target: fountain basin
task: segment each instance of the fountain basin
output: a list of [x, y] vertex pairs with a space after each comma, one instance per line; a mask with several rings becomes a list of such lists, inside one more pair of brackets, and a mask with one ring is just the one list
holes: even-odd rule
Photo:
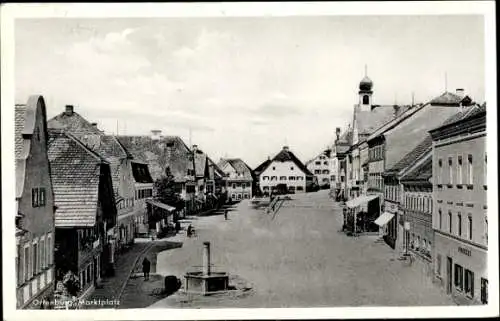
[[184, 277], [186, 281], [185, 284], [185, 292], [190, 293], [196, 294], [207, 295], [225, 292], [228, 290], [229, 284], [229, 275], [225, 272], [213, 272], [209, 274], [205, 274], [201, 272], [187, 272]]

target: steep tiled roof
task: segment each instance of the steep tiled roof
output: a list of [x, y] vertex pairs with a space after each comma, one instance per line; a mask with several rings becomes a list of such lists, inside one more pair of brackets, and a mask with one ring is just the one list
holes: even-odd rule
[[294, 153], [289, 150], [283, 149], [271, 160], [274, 161], [281, 162], [290, 161], [294, 162], [299, 169], [303, 171], [306, 175], [310, 175], [311, 176], [313, 175], [301, 161], [296, 157]]
[[74, 136], [78, 138], [82, 143], [105, 159], [109, 162], [112, 176], [113, 188], [116, 194], [120, 185], [121, 160], [127, 158], [128, 154], [127, 152], [118, 141], [115, 136], [99, 134], [83, 134], [79, 130]]
[[406, 155], [418, 146], [425, 138], [428, 134], [428, 131], [441, 124], [446, 120], [460, 111], [458, 107], [447, 107], [433, 106], [428, 104], [400, 123], [395, 127], [384, 133], [386, 143], [385, 168], [390, 169], [394, 166]]
[[397, 172], [402, 170], [409, 166], [413, 163], [425, 153], [432, 149], [432, 137], [426, 133], [425, 137], [413, 150], [408, 153], [392, 167], [385, 172]]
[[256, 167], [253, 171], [256, 176], [260, 175], [269, 165], [272, 162], [271, 159], [266, 159], [265, 161]]
[[117, 136], [120, 143], [133, 155], [134, 159], [138, 159], [143, 161], [148, 164], [151, 175], [154, 181], [164, 175], [166, 169], [168, 166], [176, 182], [183, 182], [194, 179], [187, 176], [189, 170], [194, 172], [194, 162], [192, 153], [179, 136], [165, 136], [158, 140], [154, 140], [149, 136]]
[[225, 174], [208, 156], [207, 161], [209, 168], [209, 179], [213, 180], [219, 178], [221, 178], [225, 176]]
[[392, 119], [394, 118], [394, 110], [392, 106], [388, 107], [384, 106], [374, 108], [373, 110], [357, 110], [355, 115], [357, 124], [358, 134], [371, 134], [373, 131]]
[[74, 134], [103, 134], [103, 132], [95, 127], [82, 116], [76, 112], [72, 112], [71, 115], [66, 114], [66, 112], [63, 112], [48, 121], [48, 128], [57, 129], [64, 129]]
[[431, 100], [430, 102], [432, 105], [441, 106], [459, 106], [460, 103], [464, 101], [470, 101], [470, 99], [468, 96], [462, 97], [453, 93], [448, 92], [444, 92], [443, 94]]
[[56, 130], [52, 130], [48, 133], [50, 134], [48, 154], [50, 163], [55, 204], [57, 208], [55, 215], [55, 221], [56, 227], [76, 227], [93, 226], [96, 221], [99, 185], [101, 170], [101, 165], [106, 164], [105, 160], [89, 149], [71, 134]]
[[428, 157], [430, 158], [428, 159], [421, 164], [410, 171], [401, 178], [401, 181], [422, 181], [420, 180], [428, 181], [432, 176], [432, 157]]
[[252, 180], [253, 178], [252, 171], [251, 169], [244, 161], [239, 158], [233, 158], [231, 159], [223, 159], [222, 158], [221, 163], [226, 162], [230, 164], [235, 170], [237, 174], [241, 175], [245, 179]]

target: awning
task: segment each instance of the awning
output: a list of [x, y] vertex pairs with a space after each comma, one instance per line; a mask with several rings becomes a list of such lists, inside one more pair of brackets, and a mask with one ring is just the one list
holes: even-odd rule
[[152, 205], [166, 210], [170, 212], [174, 211], [175, 209], [176, 208], [169, 205], [156, 201], [148, 199], [147, 198], [146, 202]]
[[346, 206], [349, 208], [354, 208], [366, 203], [367, 203], [372, 200], [379, 197], [379, 195], [363, 195], [353, 199], [346, 202]]
[[384, 226], [393, 218], [394, 214], [387, 212], [385, 212], [377, 218], [374, 222], [376, 224], [380, 226], [380, 227]]

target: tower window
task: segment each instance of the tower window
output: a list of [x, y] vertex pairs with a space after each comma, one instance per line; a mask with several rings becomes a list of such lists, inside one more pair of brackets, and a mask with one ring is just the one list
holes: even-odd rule
[[369, 103], [369, 97], [368, 95], [364, 95], [362, 99], [363, 106], [364, 105], [368, 105]]

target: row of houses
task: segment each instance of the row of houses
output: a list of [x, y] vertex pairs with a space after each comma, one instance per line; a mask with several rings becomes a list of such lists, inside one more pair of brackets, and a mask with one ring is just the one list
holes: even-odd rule
[[[133, 243], [136, 237], [153, 235], [171, 227], [173, 222], [184, 216], [218, 208], [229, 199], [235, 201], [252, 197], [251, 169], [240, 159], [223, 159], [217, 164], [205, 153], [195, 145], [190, 148], [177, 136], [162, 136], [160, 131], [152, 131], [152, 135], [138, 136], [120, 136], [108, 135], [75, 111], [73, 106], [67, 105], [61, 113], [47, 121], [45, 101], [42, 96], [31, 96], [27, 103], [15, 107], [16, 205], [16, 248], [17, 308], [40, 308], [39, 302], [54, 294], [56, 284], [71, 272], [77, 277], [79, 284], [73, 295], [83, 297], [91, 293], [105, 275], [113, 275], [115, 257]], [[173, 205], [161, 201], [155, 183], [165, 177], [171, 177], [173, 189], [181, 201]]]
[[335, 141], [330, 148], [330, 188], [337, 201], [345, 202], [344, 213], [344, 229], [349, 233], [378, 233], [382, 231], [385, 242], [395, 250], [404, 253], [410, 252], [427, 264], [430, 276], [459, 303], [471, 304], [487, 302], [487, 210], [486, 193], [487, 189], [486, 164], [486, 104], [477, 104], [459, 88], [454, 93], [446, 92], [425, 103], [409, 105], [377, 105], [372, 102], [373, 82], [366, 76], [359, 84], [359, 103], [354, 106], [353, 118], [343, 133], [337, 127]]

